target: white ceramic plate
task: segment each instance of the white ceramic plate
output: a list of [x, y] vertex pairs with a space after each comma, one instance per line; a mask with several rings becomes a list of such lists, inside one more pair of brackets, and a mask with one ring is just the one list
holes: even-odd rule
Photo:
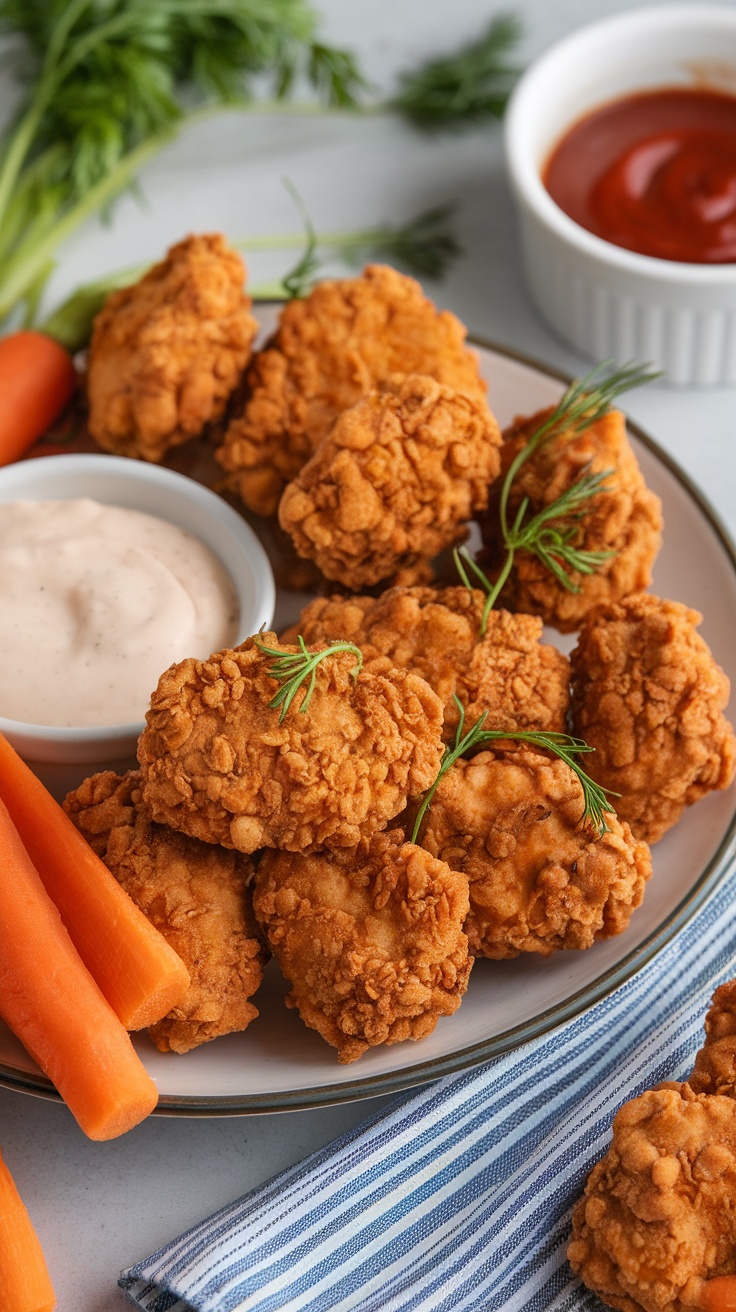
[[[636, 972], [672, 938], [717, 885], [736, 846], [736, 789], [714, 794], [692, 808], [654, 850], [654, 872], [643, 903], [625, 934], [583, 952], [563, 952], [546, 959], [530, 955], [506, 962], [480, 961], [474, 966], [467, 995], [455, 1016], [441, 1019], [432, 1035], [420, 1042], [373, 1049], [352, 1066], [339, 1066], [334, 1051], [282, 1004], [287, 988], [272, 961], [256, 1001], [261, 1014], [244, 1034], [225, 1037], [184, 1056], [159, 1054], [145, 1036], [135, 1044], [161, 1091], [159, 1114], [223, 1115], [305, 1108], [400, 1090], [473, 1065], [504, 1052], [578, 1014]], [[736, 551], [713, 512], [673, 462], [633, 425], [629, 430], [647, 482], [663, 499], [665, 522], [664, 546], [655, 568], [653, 591], [696, 607], [705, 615], [701, 632], [736, 687]], [[564, 382], [545, 368], [476, 341], [493, 409], [502, 427], [517, 413], [530, 413], [559, 399]], [[48, 1097], [58, 1096], [11, 1034], [0, 1026], [0, 1084]], [[300, 598], [283, 593], [277, 611], [279, 625], [297, 617]], [[569, 649], [575, 641], [549, 632], [546, 637]], [[261, 314], [266, 331], [273, 322], [270, 310]]]

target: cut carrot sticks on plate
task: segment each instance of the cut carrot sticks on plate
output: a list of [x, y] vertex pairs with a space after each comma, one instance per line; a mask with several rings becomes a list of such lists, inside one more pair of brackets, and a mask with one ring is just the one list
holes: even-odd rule
[[128, 1035], [81, 960], [25, 848], [5, 806], [0, 801], [0, 1015], [55, 1086], [85, 1133], [92, 1139], [105, 1140], [123, 1134], [151, 1113], [158, 1100], [157, 1089], [137, 1056]]
[[76, 373], [71, 356], [60, 344], [46, 334], [23, 329], [0, 339], [0, 465], [11, 463], [24, 453], [49, 427], [70, 401], [76, 388]]
[[121, 887], [53, 797], [0, 734], [0, 795], [18, 832], [85, 965], [126, 1029], [133, 1030], [148, 1027], [163, 1018], [183, 997], [189, 985], [189, 975], [184, 963]]
[[51, 1312], [56, 1306], [56, 1300], [39, 1240], [9, 1170], [0, 1153], [0, 1312]]

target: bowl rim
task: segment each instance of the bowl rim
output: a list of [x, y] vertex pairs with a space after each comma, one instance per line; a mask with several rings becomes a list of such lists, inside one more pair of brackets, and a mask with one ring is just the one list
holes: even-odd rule
[[[271, 564], [265, 549], [251, 526], [219, 495], [196, 480], [167, 467], [124, 457], [94, 452], [86, 453], [68, 452], [18, 461], [0, 468], [0, 508], [4, 502], [2, 493], [7, 482], [16, 479], [22, 483], [21, 470], [32, 478], [37, 470], [39, 475], [52, 469], [58, 472], [99, 472], [108, 475], [112, 486], [121, 473], [134, 481], [182, 494], [182, 498], [212, 512], [217, 522], [226, 528], [239, 547], [257, 563], [262, 595], [255, 597], [259, 610], [267, 610], [272, 618], [275, 604], [275, 581]], [[59, 749], [66, 745], [82, 747], [104, 741], [111, 750], [139, 737], [145, 725], [145, 720], [89, 726], [55, 726], [15, 720], [0, 714], [0, 734], [40, 745], [45, 742], [53, 743]], [[17, 500], [34, 500], [30, 490], [18, 493]], [[45, 496], [43, 500], [70, 500], [70, 496]], [[238, 581], [232, 578], [232, 570], [221, 560], [221, 564], [236, 586]], [[166, 513], [159, 513], [159, 518], [166, 519]], [[214, 555], [219, 558], [216, 549], [210, 548]], [[120, 504], [111, 500], [102, 504]]]
[[[504, 121], [504, 147], [508, 172], [518, 199], [548, 228], [569, 247], [610, 268], [663, 284], [711, 288], [736, 285], [736, 263], [706, 264], [670, 260], [641, 254], [611, 243], [582, 227], [558, 206], [542, 183], [539, 166], [529, 150], [527, 126], [537, 87], [550, 76], [559, 62], [571, 60], [577, 55], [580, 67], [587, 67], [582, 52], [589, 56], [592, 48], [598, 46], [604, 52], [611, 37], [626, 31], [669, 30], [678, 25], [684, 32], [695, 26], [699, 32], [727, 28], [736, 36], [736, 10], [719, 5], [666, 4], [628, 10], [591, 22], [563, 37], [531, 63], [522, 75], [511, 93]], [[608, 96], [595, 103], [606, 104], [617, 97]]]

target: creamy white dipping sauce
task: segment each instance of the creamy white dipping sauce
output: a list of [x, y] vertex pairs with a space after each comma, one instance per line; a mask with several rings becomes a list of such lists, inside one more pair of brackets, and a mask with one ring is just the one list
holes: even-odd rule
[[0, 503], [0, 715], [29, 723], [57, 726], [105, 726], [142, 721], [160, 674], [173, 662], [192, 656], [201, 658], [236, 641], [239, 607], [232, 581], [218, 558], [199, 539], [166, 521], [135, 510], [81, 500]]

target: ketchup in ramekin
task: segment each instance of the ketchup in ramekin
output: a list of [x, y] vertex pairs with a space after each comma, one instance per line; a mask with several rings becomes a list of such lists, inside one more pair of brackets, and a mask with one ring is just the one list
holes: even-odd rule
[[569, 129], [552, 153], [543, 172], [543, 184], [559, 207], [578, 224], [609, 242], [644, 255], [686, 263], [736, 263], [736, 97], [705, 89], [670, 88], [634, 94], [607, 104], [589, 114]]

